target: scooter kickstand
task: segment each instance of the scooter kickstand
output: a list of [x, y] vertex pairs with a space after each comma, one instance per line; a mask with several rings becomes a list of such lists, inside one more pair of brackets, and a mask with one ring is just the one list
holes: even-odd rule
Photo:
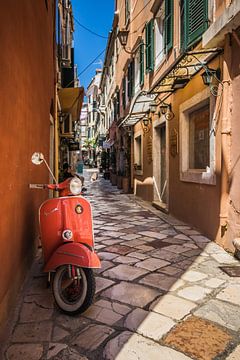
[[52, 273], [48, 272], [47, 284], [47, 288], [49, 288], [51, 284], [51, 274]]

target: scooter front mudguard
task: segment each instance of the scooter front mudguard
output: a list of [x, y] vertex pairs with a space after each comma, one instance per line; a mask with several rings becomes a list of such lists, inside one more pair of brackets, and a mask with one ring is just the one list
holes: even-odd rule
[[72, 243], [64, 244], [57, 248], [57, 249], [53, 254], [47, 263], [44, 268], [44, 272], [54, 271], [60, 266], [68, 264], [86, 268], [100, 268], [101, 264], [97, 254], [89, 249], [84, 245], [80, 243], [76, 243]]

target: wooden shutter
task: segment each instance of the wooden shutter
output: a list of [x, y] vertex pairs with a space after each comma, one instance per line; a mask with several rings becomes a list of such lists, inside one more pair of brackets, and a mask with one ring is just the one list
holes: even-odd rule
[[188, 47], [194, 44], [194, 42], [195, 42], [201, 38], [201, 36], [207, 28], [208, 26], [208, 0], [185, 0], [185, 18], [186, 32], [185, 30], [186, 42], [185, 40], [186, 47]]
[[149, 72], [153, 70], [154, 68], [154, 23], [153, 19], [146, 25], [145, 34], [146, 52], [146, 71]]
[[124, 110], [126, 107], [126, 78], [124, 77], [122, 81], [122, 104]]
[[134, 70], [135, 72], [134, 65], [134, 58], [128, 66], [128, 74], [127, 78], [128, 84], [128, 98], [131, 99], [129, 98], [133, 97], [134, 93]]
[[174, 5], [173, 0], [165, 0], [165, 19], [164, 23], [165, 39], [165, 51], [168, 52], [173, 46], [173, 23], [174, 9]]
[[140, 77], [139, 82], [140, 80], [140, 85], [143, 85], [144, 83], [144, 45], [142, 42], [139, 48], [140, 53], [139, 56], [139, 61], [140, 73]]

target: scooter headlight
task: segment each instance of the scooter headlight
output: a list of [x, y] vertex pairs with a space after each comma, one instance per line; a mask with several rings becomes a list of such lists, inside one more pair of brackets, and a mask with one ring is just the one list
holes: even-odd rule
[[66, 241], [70, 241], [72, 239], [73, 235], [72, 231], [68, 229], [67, 229], [63, 231], [62, 234], [62, 238]]
[[71, 178], [70, 185], [70, 190], [73, 195], [79, 195], [81, 193], [82, 187], [82, 183], [80, 179], [76, 177], [75, 176], [72, 180]]

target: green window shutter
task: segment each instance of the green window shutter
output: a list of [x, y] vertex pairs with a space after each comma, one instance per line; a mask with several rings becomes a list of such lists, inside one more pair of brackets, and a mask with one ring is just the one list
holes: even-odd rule
[[173, 26], [174, 8], [174, 4], [173, 0], [165, 0], [165, 19], [164, 24], [165, 44], [165, 48], [166, 54], [173, 46]]
[[134, 65], [134, 58], [131, 63], [128, 66], [128, 74], [127, 78], [128, 84], [128, 97], [129, 99], [133, 97], [134, 93], [134, 70], [135, 72]]
[[122, 104], [124, 110], [126, 107], [126, 78], [124, 77], [122, 81]]
[[126, 25], [129, 21], [130, 17], [130, 7], [129, 0], [125, 0], [125, 23]]
[[143, 85], [144, 83], [144, 45], [142, 42], [139, 48], [140, 53], [139, 55], [139, 59], [140, 75], [140, 85]]
[[153, 19], [146, 25], [145, 34], [146, 52], [146, 71], [149, 72], [153, 70], [154, 68], [154, 23]]
[[201, 38], [201, 36], [207, 28], [208, 26], [208, 0], [185, 0], [185, 22], [186, 26], [185, 35], [186, 39], [185, 43], [186, 47], [188, 47], [194, 44], [194, 42], [195, 42]]

